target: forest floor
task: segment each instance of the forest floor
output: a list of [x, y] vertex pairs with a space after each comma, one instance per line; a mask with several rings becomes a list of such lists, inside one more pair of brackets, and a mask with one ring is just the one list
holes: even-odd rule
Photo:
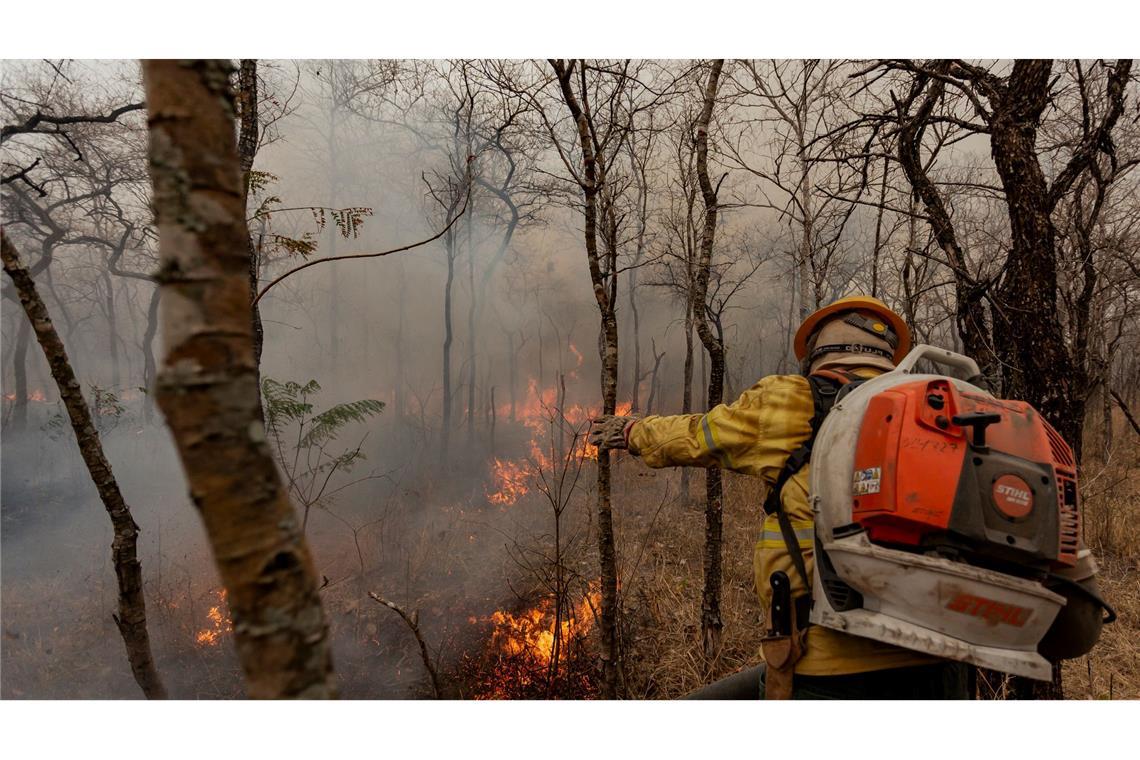
[[[421, 626], [449, 697], [589, 697], [597, 692], [586, 673], [595, 661], [589, 649], [597, 644], [587, 608], [596, 569], [593, 523], [592, 470], [586, 469], [562, 525], [565, 561], [577, 583], [571, 603], [580, 609], [562, 684], [557, 689], [541, 688], [541, 661], [510, 667], [512, 644], [503, 633], [538, 640], [551, 618], [543, 616], [541, 573], [525, 571], [549, 546], [552, 522], [548, 507], [533, 492], [513, 506], [490, 505], [481, 489], [406, 489], [390, 500], [363, 499], [356, 514], [346, 502], [338, 518], [316, 513], [310, 528], [318, 563], [327, 580], [322, 595], [331, 624], [336, 672], [345, 698], [428, 698], [432, 692], [413, 635], [396, 615], [367, 598], [372, 590], [420, 613]], [[616, 457], [614, 504], [626, 638], [626, 697], [669, 700], [758, 662], [762, 615], [754, 590], [752, 554], [761, 529], [763, 489], [757, 479], [728, 475], [724, 516], [723, 648], [715, 662], [705, 663], [699, 644], [704, 532], [703, 472], [692, 470], [688, 503], [680, 498], [679, 470], [651, 470], [627, 455]], [[95, 504], [89, 504], [90, 520], [32, 535], [18, 544], [15, 532], [6, 529], [3, 585], [2, 698], [138, 698], [110, 612], [114, 607], [114, 577], [109, 565], [110, 530]], [[182, 529], [143, 513], [149, 550], [144, 558], [151, 632], [160, 671], [178, 698], [236, 698], [243, 694], [225, 606], [199, 535], [188, 509]], [[1090, 655], [1064, 664], [1065, 695], [1072, 699], [1140, 699], [1140, 449], [1124, 439], [1108, 465], [1087, 455], [1082, 485], [1086, 539], [1101, 563], [1100, 586], [1119, 616]]]

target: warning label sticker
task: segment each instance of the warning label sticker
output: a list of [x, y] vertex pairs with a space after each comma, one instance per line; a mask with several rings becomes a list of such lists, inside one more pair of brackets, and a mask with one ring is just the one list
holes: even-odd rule
[[881, 472], [881, 468], [877, 467], [855, 470], [853, 478], [853, 491], [854, 495], [862, 495], [880, 493]]

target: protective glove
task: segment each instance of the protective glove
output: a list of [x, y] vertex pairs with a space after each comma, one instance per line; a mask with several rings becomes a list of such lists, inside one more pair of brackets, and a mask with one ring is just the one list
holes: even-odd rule
[[631, 416], [605, 415], [594, 420], [587, 441], [601, 450], [610, 449], [629, 449], [628, 439], [629, 431], [640, 418]]

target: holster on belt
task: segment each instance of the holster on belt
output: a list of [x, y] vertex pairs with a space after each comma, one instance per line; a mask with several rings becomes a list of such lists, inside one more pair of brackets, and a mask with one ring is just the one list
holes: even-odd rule
[[801, 628], [797, 619], [796, 605], [791, 602], [789, 577], [778, 570], [770, 579], [773, 592], [772, 603], [769, 613], [770, 627], [760, 644], [767, 667], [765, 681], [765, 699], [791, 699], [795, 664], [802, 658], [806, 649], [806, 626]]

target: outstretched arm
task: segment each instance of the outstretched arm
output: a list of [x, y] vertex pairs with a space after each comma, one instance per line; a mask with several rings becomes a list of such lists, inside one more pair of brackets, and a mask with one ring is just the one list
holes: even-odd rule
[[638, 455], [651, 467], [684, 466], [719, 467], [766, 478], [774, 478], [787, 455], [810, 430], [807, 421], [811, 415], [811, 398], [803, 378], [791, 376], [772, 376], [762, 380], [742, 394], [734, 403], [718, 405], [706, 414], [646, 417], [625, 426], [617, 447], [628, 447], [631, 452]]

